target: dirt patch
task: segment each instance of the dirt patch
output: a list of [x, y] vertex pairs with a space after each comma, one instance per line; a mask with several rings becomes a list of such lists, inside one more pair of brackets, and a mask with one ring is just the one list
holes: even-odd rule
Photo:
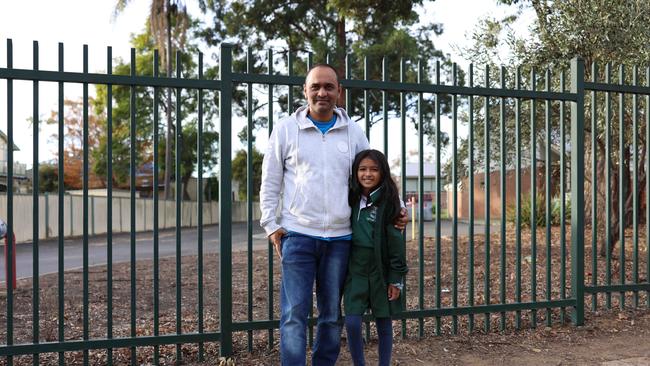
[[[586, 297], [587, 312], [586, 327], [575, 327], [569, 324], [570, 313], [559, 308], [491, 315], [487, 319], [484, 315], [430, 318], [394, 322], [395, 340], [393, 363], [400, 365], [435, 364], [463, 365], [524, 364], [595, 364], [623, 359], [650, 357], [650, 344], [643, 341], [650, 331], [650, 312], [646, 311], [647, 293], [625, 294], [625, 310], [609, 310], [605, 294], [597, 295], [595, 308], [591, 311], [592, 297]], [[415, 241], [407, 243], [409, 268], [406, 298], [408, 310], [455, 306], [469, 306], [473, 304], [525, 302], [562, 299], [570, 296], [571, 286], [569, 229], [563, 245], [559, 228], [552, 228], [549, 247], [543, 230], [537, 231], [535, 251], [530, 232], [522, 232], [521, 246], [516, 245], [513, 228], [509, 228], [502, 242], [499, 234], [491, 235], [488, 246], [481, 235], [477, 235], [471, 244], [467, 237], [459, 238], [456, 243], [446, 237], [439, 243], [427, 237], [421, 249]], [[199, 282], [197, 257], [165, 258], [159, 261], [158, 321], [160, 334], [174, 334], [178, 324], [183, 333], [198, 332], [199, 286], [203, 289], [203, 327], [205, 332], [217, 332], [219, 327], [218, 256], [206, 255], [203, 260], [202, 287]], [[236, 322], [246, 321], [250, 315], [255, 320], [279, 319], [278, 285], [279, 281], [278, 260], [267, 249], [250, 253], [236, 251], [233, 255], [233, 317]], [[112, 271], [112, 309], [113, 337], [154, 335], [154, 267], [152, 261], [138, 261], [134, 267], [127, 263], [115, 264]], [[262, 331], [234, 333], [234, 359], [237, 365], [274, 365], [278, 363], [278, 331]], [[108, 321], [108, 274], [105, 266], [91, 267], [88, 273], [89, 319], [89, 339], [106, 338]], [[66, 341], [83, 339], [83, 271], [69, 271], [63, 276], [65, 317], [64, 330]], [[40, 342], [58, 341], [58, 274], [51, 274], [39, 278]], [[20, 280], [14, 295], [14, 344], [32, 342], [32, 280]], [[585, 283], [607, 284], [607, 267], [613, 275], [608, 282], [620, 283], [621, 268], [617, 255], [608, 263], [604, 258], [596, 258], [596, 267], [592, 267], [590, 235], [587, 231], [585, 238]], [[647, 282], [645, 233], [640, 233], [638, 260], [634, 259], [631, 233], [626, 246], [625, 281]], [[205, 343], [204, 348], [206, 362], [199, 362], [197, 344], [185, 344], [179, 348], [186, 364], [214, 364], [218, 362], [219, 343]], [[160, 364], [173, 364], [176, 356], [176, 346], [160, 346]], [[136, 363], [145, 364], [153, 362], [153, 347], [139, 347], [136, 352]], [[131, 356], [130, 349], [113, 349], [114, 364], [128, 364]], [[366, 352], [369, 363], [376, 363], [376, 338], [372, 330]], [[89, 354], [91, 364], [106, 364], [107, 350], [91, 350]], [[82, 352], [66, 352], [64, 356], [70, 365], [82, 362]], [[40, 354], [39, 364], [58, 364], [58, 354]], [[6, 312], [0, 313], [0, 341], [6, 344]], [[609, 305], [614, 309], [620, 307], [620, 294], [614, 293], [609, 296]], [[131, 292], [135, 292], [135, 329], [131, 327]], [[339, 364], [350, 364], [349, 356], [344, 343]], [[13, 358], [16, 364], [32, 364], [30, 355]], [[0, 293], [0, 308], [6, 309], [6, 291]], [[181, 302], [177, 303], [177, 277], [181, 280]], [[268, 273], [269, 263], [273, 269], [271, 278]], [[131, 282], [132, 268], [137, 281]], [[421, 252], [423, 256], [422, 267], [418, 260]], [[177, 324], [177, 307], [181, 321]]]
[[[569, 324], [520, 330], [511, 330], [486, 334], [481, 331], [470, 334], [437, 336], [428, 330], [422, 338], [415, 336], [404, 339], [399, 336], [399, 322], [395, 322], [395, 341], [393, 355], [393, 364], [398, 365], [543, 365], [594, 365], [611, 363], [613, 365], [650, 365], [650, 344], [644, 340], [650, 335], [650, 312], [642, 310], [636, 311], [613, 311], [590, 314], [584, 327], [575, 327]], [[237, 365], [277, 365], [278, 354], [276, 349], [259, 353], [243, 354], [236, 358]], [[377, 364], [376, 337], [372, 337], [365, 349], [367, 363]], [[338, 364], [343, 365], [352, 364], [344, 342]], [[626, 363], [613, 363], [622, 360]], [[210, 363], [196, 363], [201, 365]]]

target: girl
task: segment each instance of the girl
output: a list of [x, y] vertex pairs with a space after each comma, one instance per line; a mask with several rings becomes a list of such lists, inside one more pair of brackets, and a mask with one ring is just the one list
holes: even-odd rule
[[361, 331], [362, 315], [370, 308], [376, 321], [378, 336], [379, 365], [390, 365], [392, 349], [392, 325], [391, 316], [401, 311], [400, 293], [403, 286], [403, 278], [407, 271], [402, 234], [391, 224], [400, 213], [400, 202], [397, 188], [390, 175], [388, 163], [384, 155], [376, 150], [364, 150], [356, 155], [353, 165], [353, 173], [350, 185], [349, 202], [352, 208], [352, 226], [353, 236], [350, 254], [348, 274], [344, 291], [345, 321], [349, 350], [355, 366], [365, 365]]

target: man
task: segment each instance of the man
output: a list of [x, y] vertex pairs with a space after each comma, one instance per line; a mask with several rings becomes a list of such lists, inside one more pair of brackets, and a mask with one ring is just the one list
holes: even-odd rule
[[[369, 148], [369, 143], [363, 132], [348, 116], [345, 110], [335, 106], [342, 89], [336, 71], [331, 65], [317, 64], [308, 71], [303, 90], [308, 105], [300, 108], [291, 116], [280, 121], [271, 134], [263, 162], [260, 201], [262, 214], [261, 223], [281, 260], [282, 275], [280, 301], [281, 308], [280, 331], [280, 352], [282, 365], [304, 365], [306, 361], [306, 331], [308, 314], [312, 306], [313, 283], [315, 279], [318, 314], [317, 332], [312, 354], [312, 365], [334, 365], [340, 350], [341, 317], [340, 304], [342, 290], [347, 271], [351, 234], [350, 216], [351, 210], [348, 204], [348, 187], [352, 164], [356, 153]], [[282, 201], [279, 223], [275, 214]], [[405, 227], [408, 218], [404, 217], [400, 226]]]

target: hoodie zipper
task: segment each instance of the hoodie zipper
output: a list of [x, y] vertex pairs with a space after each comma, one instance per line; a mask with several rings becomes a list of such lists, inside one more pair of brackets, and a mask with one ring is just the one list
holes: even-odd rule
[[[328, 176], [328, 171], [327, 164], [321, 164], [324, 168], [323, 178], [324, 194], [324, 202], [329, 202], [329, 192], [327, 188]], [[321, 150], [321, 158], [325, 160], [327, 159], [326, 138], [326, 134], [330, 131], [328, 130], [325, 134], [321, 133], [322, 137]], [[325, 219], [323, 223], [323, 236], [325, 236], [326, 231], [329, 226], [329, 219], [330, 221], [329, 214], [328, 205], [326, 204], [324, 205], [325, 211]]]
[[[311, 128], [312, 127], [318, 131], [321, 135], [321, 159], [327, 159], [326, 140], [326, 135], [331, 131], [335, 129], [340, 129], [345, 126], [332, 126], [327, 132], [323, 134], [316, 126], [312, 124]], [[324, 167], [323, 178], [323, 196], [324, 202], [329, 202], [329, 192], [327, 189], [328, 174], [327, 164], [323, 163], [322, 166]], [[323, 235], [327, 235], [325, 233], [330, 225], [329, 224], [330, 218], [330, 214], [326, 204], [324, 205], [325, 215], [325, 219], [323, 223]], [[348, 146], [348, 150], [352, 147]]]

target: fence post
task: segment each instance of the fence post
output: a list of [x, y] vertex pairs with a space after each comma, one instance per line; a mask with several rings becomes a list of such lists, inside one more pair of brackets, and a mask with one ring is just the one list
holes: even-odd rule
[[584, 132], [584, 61], [576, 57], [571, 60], [571, 93], [576, 94], [576, 100], [571, 103], [571, 203], [571, 250], [572, 272], [572, 294], [576, 301], [573, 317], [573, 325], [584, 325], [584, 199]]
[[232, 251], [231, 244], [232, 207], [231, 182], [231, 143], [232, 81], [232, 44], [222, 43], [220, 49], [220, 76], [221, 84], [219, 109], [220, 119], [219, 174], [219, 237], [220, 251], [219, 255], [220, 277], [220, 327], [221, 339], [220, 352], [222, 356], [232, 355], [232, 268], [231, 255]]

